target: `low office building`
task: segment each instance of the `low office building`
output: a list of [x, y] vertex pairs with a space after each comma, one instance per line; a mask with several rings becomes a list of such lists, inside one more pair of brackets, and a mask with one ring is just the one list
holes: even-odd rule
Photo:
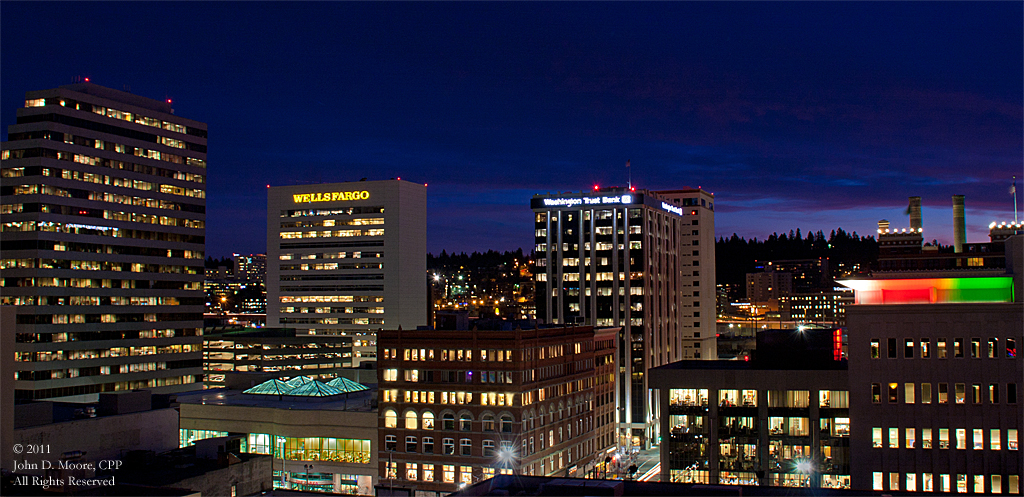
[[335, 378], [344, 370], [352, 367], [353, 337], [341, 336], [297, 335], [294, 329], [269, 328], [245, 328], [240, 330], [206, 333], [204, 337], [204, 384], [207, 388], [225, 386], [225, 375], [229, 372], [260, 372], [290, 375], [302, 374], [315, 376], [326, 381]]
[[1024, 364], [1018, 356], [1024, 319], [1021, 291], [1024, 265], [1024, 237], [1016, 236], [1006, 239], [1006, 270], [992, 269], [875, 274], [873, 278], [840, 282], [855, 290], [856, 304], [848, 308], [852, 424], [851, 473], [855, 488], [884, 490], [1019, 494], [1023, 459], [1018, 444], [1024, 418], [1020, 389], [1024, 376]]
[[178, 395], [180, 411], [180, 445], [184, 447], [206, 438], [241, 435], [240, 451], [249, 454], [267, 454], [273, 457], [274, 488], [333, 493], [372, 495], [377, 479], [377, 414], [372, 405], [374, 391], [350, 380], [339, 378], [326, 383], [300, 376], [288, 380], [272, 379], [244, 390], [213, 389]]
[[758, 334], [757, 350], [752, 361], [681, 361], [651, 370], [651, 385], [659, 389], [662, 404], [667, 406], [667, 415], [662, 415], [661, 482], [736, 485], [758, 485], [827, 488], [850, 488], [849, 443], [851, 421], [849, 412], [846, 361], [841, 360], [842, 337], [840, 330], [766, 330]]
[[379, 433], [381, 474], [397, 484], [430, 493], [449, 492], [497, 474], [521, 474], [582, 476], [593, 473], [616, 443], [613, 429], [617, 328], [595, 330], [591, 327], [559, 327], [528, 330], [451, 330], [381, 331], [379, 337], [380, 429]]

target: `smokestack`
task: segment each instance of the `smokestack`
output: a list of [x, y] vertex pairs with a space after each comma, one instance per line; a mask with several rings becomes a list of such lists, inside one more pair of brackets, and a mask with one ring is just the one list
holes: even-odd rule
[[921, 197], [917, 196], [909, 197], [909, 204], [908, 211], [910, 218], [910, 227], [914, 232], [922, 228], [921, 205]]
[[955, 253], [961, 253], [963, 245], [966, 241], [965, 236], [965, 222], [964, 195], [952, 195], [953, 213], [953, 236], [954, 240], [953, 244]]

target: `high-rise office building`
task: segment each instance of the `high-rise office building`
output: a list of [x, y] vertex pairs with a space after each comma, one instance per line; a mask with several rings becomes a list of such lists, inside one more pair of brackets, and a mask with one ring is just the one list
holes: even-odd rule
[[2, 262], [3, 304], [17, 305], [17, 326], [2, 333], [17, 333], [12, 359], [16, 362], [16, 396], [20, 399], [58, 398], [75, 401], [95, 400], [100, 392], [147, 388], [159, 393], [191, 389], [202, 379], [201, 332], [203, 321], [203, 276], [207, 124], [175, 116], [170, 101], [158, 101], [84, 82], [29, 93], [2, 147]]
[[267, 260], [267, 326], [294, 328], [301, 333], [355, 336], [354, 363], [375, 357], [374, 333], [383, 327], [413, 329], [427, 324], [426, 239], [426, 186], [405, 181], [387, 180], [276, 187], [268, 189]]
[[714, 195], [697, 188], [659, 192], [618, 188], [596, 189], [590, 192], [535, 195], [530, 204], [535, 213], [537, 319], [547, 323], [621, 327], [619, 349], [619, 391], [616, 396], [618, 421], [623, 443], [648, 446], [657, 436], [657, 399], [648, 393], [647, 369], [683, 359], [717, 359], [715, 306]]

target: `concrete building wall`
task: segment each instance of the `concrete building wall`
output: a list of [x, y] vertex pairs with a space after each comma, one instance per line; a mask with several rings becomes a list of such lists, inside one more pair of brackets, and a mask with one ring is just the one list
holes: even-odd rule
[[28, 474], [45, 474], [40, 462], [46, 460], [54, 464], [63, 454], [81, 450], [85, 455], [78, 461], [95, 463], [107, 459], [123, 459], [125, 452], [133, 450], [147, 450], [159, 453], [178, 448], [178, 412], [174, 409], [160, 409], [127, 414], [97, 417], [28, 427], [14, 430], [13, 443], [25, 446], [33, 445], [45, 447], [45, 454], [31, 454], [27, 450], [18, 456], [18, 460], [40, 465], [38, 470], [23, 471]]
[[[1023, 339], [1024, 310], [1020, 303], [992, 304], [855, 305], [847, 309], [850, 358], [852, 436], [851, 443], [853, 488], [870, 489], [875, 486], [875, 473], [880, 473], [884, 490], [906, 490], [910, 473], [919, 491], [927, 478], [931, 478], [933, 491], [941, 491], [941, 475], [948, 475], [952, 482], [950, 491], [956, 492], [956, 475], [964, 475], [967, 481], [966, 492], [974, 493], [974, 476], [983, 477], [985, 492], [992, 490], [992, 477], [998, 475], [1003, 493], [1007, 491], [1012, 477], [1021, 478], [1023, 459], [1020, 451], [1007, 448], [1008, 429], [1024, 430], [1024, 401], [1020, 390], [1024, 385], [1024, 360], [1007, 356], [1008, 340], [1014, 340], [1018, 355]], [[949, 430], [949, 449], [939, 448], [939, 430]], [[956, 430], [964, 430], [967, 447], [956, 449]], [[955, 400], [957, 383], [965, 386], [964, 401], [959, 403]], [[999, 430], [1000, 450], [993, 450], [991, 430]], [[980, 429], [983, 439], [976, 451], [973, 441], [974, 429]], [[995, 386], [1000, 398], [994, 402], [989, 397], [989, 386]], [[940, 385], [947, 388], [948, 401], [940, 403]], [[1007, 403], [1008, 388], [1016, 391], [1016, 403]], [[908, 429], [914, 429], [914, 448], [908, 448]], [[872, 440], [875, 427], [881, 431], [880, 447]], [[931, 448], [925, 448], [925, 430], [931, 430]], [[976, 384], [980, 390], [980, 403], [974, 403], [973, 389]], [[956, 357], [955, 343], [962, 340], [962, 357]], [[889, 385], [895, 384], [895, 396], [890, 402]], [[894, 473], [898, 488], [890, 488], [890, 478]], [[929, 385], [931, 399], [927, 399], [922, 385]], [[894, 429], [899, 440], [890, 440], [889, 429]], [[944, 340], [946, 357], [942, 359], [940, 345]], [[873, 396], [873, 384], [878, 388], [878, 399]], [[890, 353], [890, 339], [897, 349]], [[976, 339], [978, 357], [973, 357]], [[922, 354], [924, 340], [928, 354]]]
[[[364, 335], [386, 327], [412, 329], [427, 323], [426, 264], [426, 186], [395, 180], [273, 187], [268, 190], [267, 268], [268, 326], [295, 327], [300, 333]], [[282, 298], [297, 300], [282, 303]]]
[[7, 470], [12, 470], [11, 465], [14, 459], [13, 445], [14, 415], [14, 403], [15, 399], [14, 388], [15, 363], [14, 359], [15, 339], [15, 310], [13, 306], [0, 306], [0, 351], [3, 355], [0, 359], [0, 469]]

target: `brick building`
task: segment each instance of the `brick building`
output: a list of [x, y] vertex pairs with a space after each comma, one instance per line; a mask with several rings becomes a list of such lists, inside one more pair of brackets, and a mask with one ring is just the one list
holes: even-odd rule
[[614, 380], [617, 328], [572, 327], [525, 330], [452, 330], [382, 331], [378, 333], [379, 429], [381, 480], [430, 492], [449, 492], [497, 474], [516, 474], [582, 476], [599, 468], [608, 449], [614, 446]]

